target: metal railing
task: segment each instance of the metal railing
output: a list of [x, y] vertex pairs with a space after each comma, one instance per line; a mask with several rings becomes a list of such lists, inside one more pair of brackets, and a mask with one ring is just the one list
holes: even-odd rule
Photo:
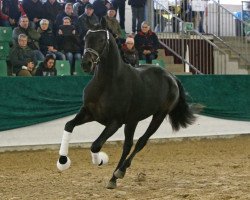
[[215, 44], [213, 43], [214, 37], [209, 35], [203, 35], [198, 31], [194, 29], [193, 23], [183, 21], [176, 12], [176, 7], [173, 6], [165, 7], [156, 0], [154, 0], [154, 15], [152, 26], [157, 33], [163, 47], [166, 49], [167, 55], [171, 55], [175, 57], [175, 63], [183, 64], [185, 66], [189, 66], [191, 72], [195, 74], [199, 73], [208, 74], [223, 74], [227, 73], [226, 67], [228, 58], [227, 53]]

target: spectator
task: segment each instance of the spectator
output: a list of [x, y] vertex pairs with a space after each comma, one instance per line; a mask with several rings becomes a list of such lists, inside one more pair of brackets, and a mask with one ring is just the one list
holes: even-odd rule
[[59, 27], [59, 26], [63, 24], [63, 21], [64, 17], [69, 17], [71, 21], [71, 24], [75, 26], [76, 26], [78, 21], [78, 17], [73, 14], [73, 5], [70, 3], [68, 3], [65, 5], [64, 12], [58, 14], [56, 18], [55, 27], [56, 32], [58, 31]]
[[60, 42], [60, 48], [64, 53], [66, 55], [66, 59], [70, 61], [69, 62], [71, 67], [71, 74], [75, 73], [74, 72], [74, 66], [75, 60], [80, 60], [81, 58], [81, 48], [79, 38], [76, 31], [74, 26], [72, 25], [71, 24], [71, 19], [68, 17], [64, 17], [63, 20], [63, 26], [60, 26], [59, 29], [58, 33]]
[[1, 11], [0, 15], [4, 18], [1, 18], [1, 26], [16, 26], [18, 25], [18, 21], [21, 15], [25, 15], [25, 13], [21, 4], [18, 0], [0, 0], [0, 9], [1, 7], [0, 13]]
[[40, 22], [40, 28], [39, 26], [38, 31], [41, 35], [39, 42], [40, 49], [43, 54], [43, 55], [52, 54], [56, 57], [57, 60], [66, 60], [65, 55], [57, 50], [57, 42], [55, 37], [52, 31], [49, 27], [49, 21], [46, 19], [42, 19]]
[[39, 45], [39, 40], [41, 36], [34, 28], [29, 27], [29, 20], [27, 16], [21, 16], [19, 20], [19, 26], [15, 28], [14, 29], [12, 35], [13, 40], [13, 44], [16, 45], [18, 44], [18, 37], [20, 34], [24, 34], [28, 36], [28, 46], [35, 52], [37, 60], [44, 60], [44, 57], [40, 50]]
[[43, 62], [39, 63], [39, 65], [37, 69], [36, 70], [35, 76], [57, 76], [57, 71], [55, 67], [56, 60], [55, 59], [53, 55], [49, 54], [47, 56], [46, 54], [45, 60]]
[[99, 23], [98, 17], [94, 14], [94, 9], [92, 4], [87, 4], [85, 8], [85, 12], [78, 18], [78, 25], [77, 23], [79, 33], [80, 35], [80, 40], [83, 41], [83, 39], [85, 36], [88, 30], [90, 29], [89, 24], [91, 24], [95, 25]]
[[192, 20], [192, 15], [191, 6], [189, 0], [182, 0], [181, 5], [181, 19], [186, 22], [191, 22]]
[[39, 0], [23, 0], [22, 4], [25, 12], [26, 13], [28, 17], [30, 22], [30, 26], [33, 28], [35, 28], [39, 26], [39, 22], [43, 17], [43, 13], [42, 2]]
[[138, 50], [139, 54], [139, 59], [142, 60], [146, 60], [146, 63], [152, 63], [152, 60], [157, 58], [157, 50], [159, 46], [159, 42], [158, 38], [156, 34], [150, 30], [150, 28], [149, 24], [145, 21], [144, 21], [141, 26], [141, 31], [136, 34], [135, 39], [135, 48]]
[[125, 43], [123, 44], [121, 48], [121, 52], [122, 58], [124, 62], [133, 66], [134, 67], [138, 67], [139, 65], [139, 59], [138, 52], [135, 48], [134, 43], [134, 38], [130, 36], [128, 36]]
[[119, 20], [121, 29], [125, 30], [125, 4], [126, 0], [112, 0], [111, 2], [114, 7], [116, 9], [116, 13], [118, 8], [119, 14]]
[[128, 3], [130, 6], [131, 4], [132, 16], [132, 33], [136, 33], [136, 31], [140, 31], [141, 24], [144, 20], [145, 12], [145, 8], [146, 0], [129, 0]]
[[121, 44], [124, 43], [124, 39], [122, 39], [122, 34], [120, 25], [118, 21], [115, 17], [116, 13], [116, 11], [114, 7], [110, 7], [107, 12], [107, 15], [104, 17], [107, 23], [107, 27], [108, 29], [112, 34], [116, 40], [117, 43], [119, 48], [120, 48]]
[[94, 12], [96, 16], [97, 16], [99, 20], [107, 14], [107, 10], [111, 7], [111, 3], [109, 1], [105, 0], [95, 0], [93, 3]]
[[35, 67], [37, 63], [37, 60], [34, 51], [27, 45], [28, 39], [28, 37], [24, 34], [20, 34], [18, 37], [18, 45], [13, 46], [10, 52], [10, 61], [12, 65], [13, 69], [13, 73], [14, 73], [18, 76], [30, 76], [34, 75], [35, 71]]
[[61, 4], [58, 1], [54, 0], [47, 0], [43, 5], [43, 18], [48, 19], [50, 22], [50, 27], [55, 34], [54, 25], [56, 20], [56, 16], [60, 13], [63, 12], [63, 8]]
[[85, 12], [85, 8], [88, 3], [89, 5], [89, 0], [80, 0], [74, 4], [73, 5], [73, 11], [74, 15], [79, 16], [80, 16]]

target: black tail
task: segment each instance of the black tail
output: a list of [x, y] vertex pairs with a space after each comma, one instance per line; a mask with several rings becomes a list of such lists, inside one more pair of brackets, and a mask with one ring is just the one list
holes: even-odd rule
[[191, 108], [187, 103], [186, 99], [186, 95], [183, 87], [180, 81], [176, 79], [179, 89], [179, 99], [173, 110], [169, 113], [169, 116], [170, 122], [174, 131], [178, 131], [181, 127], [184, 128], [185, 128], [189, 125], [193, 124], [196, 118]]

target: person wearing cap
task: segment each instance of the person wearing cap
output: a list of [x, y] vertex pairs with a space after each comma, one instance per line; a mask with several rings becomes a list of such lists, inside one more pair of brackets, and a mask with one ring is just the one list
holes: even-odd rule
[[146, 60], [146, 64], [147, 63], [151, 64], [153, 59], [156, 59], [158, 55], [158, 53], [157, 51], [159, 47], [159, 41], [157, 35], [152, 31], [151, 30], [149, 25], [148, 22], [144, 21], [141, 25], [141, 31], [138, 32], [135, 36], [135, 48], [138, 50], [139, 54], [139, 59], [142, 60]]
[[115, 17], [116, 15], [116, 11], [114, 7], [110, 7], [107, 12], [107, 15], [104, 17], [107, 23], [107, 27], [109, 31], [113, 34], [114, 38], [116, 39], [118, 43], [121, 41], [118, 41], [122, 38], [122, 34], [120, 25], [118, 21]]
[[138, 52], [135, 48], [134, 43], [134, 38], [132, 36], [128, 36], [126, 39], [126, 42], [122, 45], [121, 50], [121, 54], [122, 58], [125, 63], [129, 64], [134, 67], [139, 67], [139, 59]]
[[73, 11], [74, 15], [78, 16], [78, 17], [84, 13], [85, 11], [85, 9], [86, 5], [90, 3], [89, 0], [81, 0], [77, 1], [77, 2], [73, 4]]
[[[77, 26], [79, 33], [81, 42], [84, 38], [88, 30], [90, 29], [89, 24], [95, 25], [99, 23], [99, 21], [98, 17], [94, 14], [94, 10], [93, 5], [89, 3], [85, 7], [85, 11], [80, 17], [79, 15]], [[87, 23], [88, 22], [90, 23]]]

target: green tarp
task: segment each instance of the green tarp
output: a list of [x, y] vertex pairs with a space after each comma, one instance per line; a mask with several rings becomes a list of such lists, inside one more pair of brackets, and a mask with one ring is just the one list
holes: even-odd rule
[[[77, 113], [82, 103], [82, 93], [83, 89], [89, 81], [91, 77], [75, 76], [63, 76], [61, 77], [4, 77], [0, 78], [0, 131], [17, 128], [48, 121]], [[221, 118], [241, 120], [250, 120], [250, 93], [249, 89], [250, 85], [250, 75], [194, 75], [192, 76], [178, 76], [190, 96], [189, 98], [189, 102], [194, 103], [199, 103], [205, 106], [202, 114]]]

